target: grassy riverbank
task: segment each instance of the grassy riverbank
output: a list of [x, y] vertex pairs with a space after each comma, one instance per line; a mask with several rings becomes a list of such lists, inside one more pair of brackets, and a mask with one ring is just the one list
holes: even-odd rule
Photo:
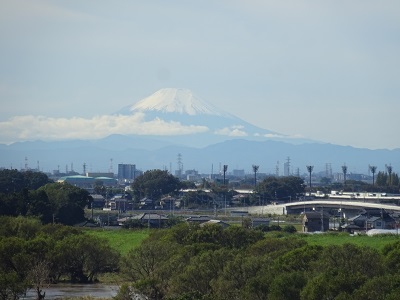
[[[342, 245], [347, 243], [354, 244], [358, 246], [365, 246], [373, 248], [373, 249], [382, 250], [385, 245], [400, 240], [399, 236], [391, 235], [374, 235], [376, 236], [359, 235], [353, 236], [346, 233], [332, 232], [321, 234], [306, 234], [298, 233], [294, 235], [278, 232], [271, 232], [266, 235], [285, 236], [292, 236], [295, 238], [300, 238], [306, 240], [308, 244], [313, 245], [327, 246], [334, 245]], [[86, 232], [91, 235], [107, 239], [112, 247], [117, 250], [124, 256], [130, 249], [138, 247], [144, 239], [148, 237], [151, 231], [147, 229], [141, 230], [113, 229], [97, 229], [93, 230], [91, 229]]]
[[139, 246], [142, 241], [149, 236], [150, 232], [148, 229], [140, 230], [118, 229], [106, 229], [100, 228], [102, 229], [92, 229], [86, 230], [87, 234], [98, 237], [103, 238], [109, 241], [110, 245], [115, 249], [120, 252], [121, 255], [125, 255], [128, 251]]
[[333, 233], [315, 234], [300, 234], [301, 238], [305, 239], [309, 245], [314, 245], [327, 246], [334, 245], [339, 246], [348, 243], [363, 247], [364, 246], [372, 248], [381, 251], [384, 247], [386, 245], [394, 242], [400, 240], [398, 236], [394, 235], [379, 235], [369, 236], [364, 234], [360, 235], [350, 235], [346, 233], [339, 233], [331, 232]]

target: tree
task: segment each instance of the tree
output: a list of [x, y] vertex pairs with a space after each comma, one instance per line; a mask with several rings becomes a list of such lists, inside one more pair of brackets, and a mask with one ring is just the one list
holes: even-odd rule
[[138, 176], [132, 184], [132, 188], [135, 196], [138, 200], [142, 197], [147, 197], [155, 199], [159, 199], [162, 195], [167, 194], [175, 194], [181, 187], [179, 179], [172, 175], [167, 172], [169, 171], [161, 170], [152, 170], [144, 172], [142, 176]]
[[172, 285], [173, 289], [172, 294], [178, 295], [188, 293], [197, 293], [210, 298], [213, 299], [213, 289], [211, 283], [215, 280], [217, 280], [224, 267], [228, 261], [231, 261], [235, 252], [224, 248], [216, 250], [209, 250], [200, 252], [198, 255], [194, 256], [184, 268], [173, 280]]
[[29, 283], [27, 279], [27, 275], [31, 258], [29, 254], [25, 250], [26, 242], [24, 239], [15, 237], [10, 237], [8, 238], [0, 238], [0, 293], [1, 299], [7, 300], [10, 299], [18, 299], [20, 295], [24, 294], [29, 287]]
[[2, 169], [4, 170], [0, 170], [0, 193], [4, 193], [7, 194], [19, 192], [23, 190], [24, 188], [28, 190], [35, 190], [44, 185], [51, 182], [47, 176], [47, 175], [41, 172], [37, 172], [29, 171], [21, 172], [15, 169], [11, 170], [7, 169]]
[[370, 164], [369, 168], [371, 172], [373, 177], [372, 185], [374, 188], [375, 182], [375, 175], [377, 168], [377, 166], [371, 166]]
[[45, 298], [45, 292], [43, 292], [43, 289], [49, 286], [50, 276], [51, 269], [49, 263], [44, 261], [38, 261], [31, 267], [28, 273], [27, 277], [28, 281], [35, 291], [36, 295], [36, 300], [41, 300]]
[[388, 179], [387, 173], [379, 171], [381, 172], [378, 172], [376, 179], [376, 185], [379, 186], [385, 186]]
[[315, 264], [314, 275], [307, 283], [301, 293], [301, 298], [310, 300], [315, 299], [348, 299], [350, 295], [367, 281], [373, 277], [382, 275], [384, 271], [381, 255], [377, 251], [370, 248], [356, 246], [352, 244], [345, 244], [341, 246], [331, 246], [325, 247], [319, 259]]
[[29, 216], [35, 216], [39, 217], [43, 224], [51, 223], [53, 220], [53, 213], [52, 206], [45, 191], [41, 190], [36, 190], [38, 191], [30, 191], [29, 194], [29, 201], [28, 205], [27, 214]]
[[400, 292], [400, 275], [388, 274], [387, 275], [375, 277], [369, 280], [360, 288], [353, 293], [352, 299], [357, 300], [378, 300], [397, 299]]
[[28, 284], [23, 280], [20, 279], [18, 275], [15, 271], [11, 271], [7, 272], [0, 271], [0, 299], [5, 300], [13, 299], [15, 300], [17, 299], [25, 293], [28, 287]]
[[[226, 263], [218, 278], [211, 283], [214, 295], [216, 299], [256, 299], [253, 287], [257, 284], [257, 293], [262, 294], [261, 283], [254, 283], [260, 278], [267, 279], [261, 275], [263, 269], [268, 271], [266, 272], [272, 275], [271, 268], [271, 264], [268, 264], [268, 261], [261, 257], [249, 255], [244, 251], [240, 251], [238, 252], [233, 252], [234, 257], [226, 262]], [[263, 286], [266, 287], [270, 280], [267, 280]]]
[[84, 213], [84, 209], [89, 203], [91, 198], [89, 192], [83, 189], [64, 183], [50, 183], [40, 188], [38, 191], [43, 191], [46, 193], [49, 200], [51, 204], [52, 211], [54, 215], [55, 221], [64, 224], [69, 225], [73, 225], [77, 223], [81, 222], [85, 220]]
[[96, 180], [94, 184], [94, 192], [95, 194], [99, 194], [105, 197], [106, 197], [107, 192], [107, 188], [104, 186], [103, 181], [99, 180]]
[[254, 187], [256, 187], [257, 183], [257, 178], [256, 174], [257, 176], [257, 172], [259, 168], [259, 166], [257, 165], [252, 165], [252, 167], [254, 174]]
[[298, 194], [304, 193], [304, 182], [301, 178], [293, 176], [283, 177], [272, 177], [272, 176], [264, 179], [262, 182], [258, 184], [256, 190], [259, 194], [268, 199], [280, 199], [289, 200], [290, 198], [295, 199]]
[[271, 283], [270, 290], [268, 297], [268, 299], [275, 300], [296, 299], [300, 299], [300, 294], [302, 289], [307, 281], [306, 276], [303, 272], [294, 271], [289, 273], [283, 272], [278, 272], [277, 276], [274, 277]]
[[[164, 284], [167, 279], [163, 276], [165, 272], [164, 266], [167, 260], [173, 256], [177, 249], [173, 243], [150, 238], [143, 241], [141, 245], [138, 248], [130, 250], [126, 256], [121, 259], [121, 271], [124, 276], [133, 282], [133, 286], [136, 290], [152, 299], [162, 299], [165, 292], [165, 288]], [[171, 271], [175, 269], [170, 265], [167, 269]]]
[[70, 235], [57, 243], [55, 249], [55, 263], [59, 268], [60, 273], [69, 275], [71, 282], [79, 282], [81, 283], [94, 282], [98, 274], [106, 272], [111, 272], [117, 269], [119, 256], [117, 252], [113, 249], [110, 246], [105, 240], [88, 235], [82, 234], [78, 235]]

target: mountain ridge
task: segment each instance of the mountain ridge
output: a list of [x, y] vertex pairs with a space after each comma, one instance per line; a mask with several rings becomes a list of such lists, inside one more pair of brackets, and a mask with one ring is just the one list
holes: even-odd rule
[[[299, 168], [301, 174], [306, 172], [305, 165], [315, 165], [315, 172], [324, 170], [328, 162], [338, 173], [345, 162], [348, 167], [349, 173], [367, 173], [369, 164], [378, 166], [378, 171], [385, 171], [385, 165], [392, 163], [395, 171], [397, 167], [397, 159], [400, 155], [400, 149], [390, 150], [385, 149], [374, 150], [329, 144], [317, 144], [313, 143], [296, 145], [285, 142], [273, 141], [251, 141], [244, 139], [235, 139], [217, 143], [201, 148], [192, 147], [184, 145], [168, 144], [161, 143], [158, 147], [143, 149], [139, 140], [114, 135], [111, 139], [106, 139], [92, 143], [87, 143], [80, 141], [75, 141], [68, 148], [61, 146], [56, 142], [42, 143], [40, 147], [29, 148], [29, 143], [23, 143], [17, 147], [11, 145], [0, 147], [0, 167], [9, 168], [11, 164], [15, 168], [23, 168], [24, 158], [27, 157], [30, 163], [38, 161], [45, 172], [57, 169], [57, 166], [69, 166], [72, 162], [79, 172], [84, 162], [88, 165], [88, 170], [95, 171], [104, 171], [110, 169], [110, 158], [116, 165], [120, 163], [136, 164], [138, 168], [143, 170], [154, 169], [165, 169], [174, 171], [176, 169], [177, 155], [181, 154], [185, 170], [194, 169], [202, 173], [209, 173], [213, 164], [216, 169], [219, 164], [229, 164], [229, 173], [234, 169], [243, 169], [250, 174], [252, 164], [260, 165], [260, 172], [273, 174], [278, 161], [283, 163], [289, 156], [292, 163], [293, 168]], [[134, 142], [130, 144], [125, 143], [128, 139]]]
[[389, 150], [385, 149], [373, 150], [348, 146], [342, 146], [286, 136], [257, 126], [207, 104], [185, 89], [163, 89], [136, 103], [120, 110], [117, 114], [142, 114], [143, 121], [162, 120], [161, 126], [177, 124], [184, 127], [203, 126], [206, 130], [192, 134], [180, 134], [168, 135], [112, 134], [102, 138], [87, 140], [76, 139], [56, 141], [33, 141], [19, 142], [8, 145], [0, 145], [0, 167], [7, 168], [13, 166], [22, 169], [26, 159], [31, 162], [38, 162], [45, 171], [56, 170], [60, 166], [73, 164], [78, 165], [85, 163], [96, 171], [102, 171], [110, 169], [110, 159], [116, 164], [121, 163], [135, 164], [142, 169], [176, 169], [171, 166], [176, 164], [178, 152], [182, 154], [186, 169], [195, 169], [201, 172], [209, 171], [213, 164], [229, 164], [231, 169], [235, 168], [251, 170], [251, 164], [258, 164], [266, 167], [265, 172], [273, 173], [278, 161], [285, 161], [289, 156], [293, 166], [304, 170], [306, 164], [316, 165], [316, 169], [324, 169], [327, 164], [348, 165], [349, 171], [364, 170], [365, 174], [368, 164], [377, 165], [383, 171], [385, 165], [393, 163], [393, 169], [397, 168], [400, 149]]

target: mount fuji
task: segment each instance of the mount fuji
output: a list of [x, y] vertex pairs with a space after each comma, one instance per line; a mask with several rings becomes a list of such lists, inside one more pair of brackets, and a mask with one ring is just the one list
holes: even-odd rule
[[134, 104], [123, 108], [117, 112], [117, 114], [126, 115], [141, 115], [144, 121], [150, 122], [156, 120], [161, 120], [168, 123], [177, 123], [186, 127], [195, 127], [199, 129], [197, 133], [189, 136], [177, 132], [173, 135], [164, 136], [160, 135], [156, 137], [159, 139], [173, 141], [181, 144], [200, 147], [209, 145], [214, 143], [237, 138], [259, 141], [266, 140], [275, 140], [295, 142], [300, 142], [300, 140], [293, 141], [293, 138], [279, 134], [275, 132], [257, 127], [203, 100], [195, 95], [189, 89], [175, 88], [164, 88]]

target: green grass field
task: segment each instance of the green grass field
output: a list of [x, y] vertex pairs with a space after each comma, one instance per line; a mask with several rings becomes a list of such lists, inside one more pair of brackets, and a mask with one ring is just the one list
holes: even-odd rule
[[86, 233], [94, 236], [107, 239], [112, 247], [117, 250], [123, 255], [133, 248], [137, 247], [144, 239], [148, 237], [150, 232], [146, 229], [142, 230], [136, 230], [114, 229], [90, 229], [85, 231]]
[[384, 247], [386, 245], [400, 240], [399, 236], [393, 235], [374, 235], [376, 236], [358, 235], [352, 236], [346, 233], [326, 233], [324, 234], [300, 234], [301, 238], [303, 238], [311, 245], [319, 245], [323, 246], [336, 245], [342, 245], [346, 243], [354, 244], [360, 246], [365, 246], [373, 248], [381, 251]]
[[[305, 234], [297, 233], [292, 237], [300, 238], [306, 240], [308, 244], [313, 245], [329, 246], [330, 245], [342, 245], [346, 243], [354, 244], [360, 246], [367, 246], [381, 251], [385, 245], [392, 243], [396, 241], [400, 241], [400, 237], [393, 235], [382, 235], [370, 236], [364, 235], [352, 236], [346, 233], [335, 233], [313, 234]], [[124, 256], [129, 250], [138, 246], [143, 240], [149, 236], [150, 231], [146, 229], [140, 230], [110, 229], [91, 229], [86, 231], [88, 234], [107, 239], [112, 247], [117, 250]], [[271, 232], [266, 234], [266, 236], [271, 235], [271, 236], [282, 235], [283, 233]], [[284, 234], [284, 236], [291, 236], [291, 234]]]

